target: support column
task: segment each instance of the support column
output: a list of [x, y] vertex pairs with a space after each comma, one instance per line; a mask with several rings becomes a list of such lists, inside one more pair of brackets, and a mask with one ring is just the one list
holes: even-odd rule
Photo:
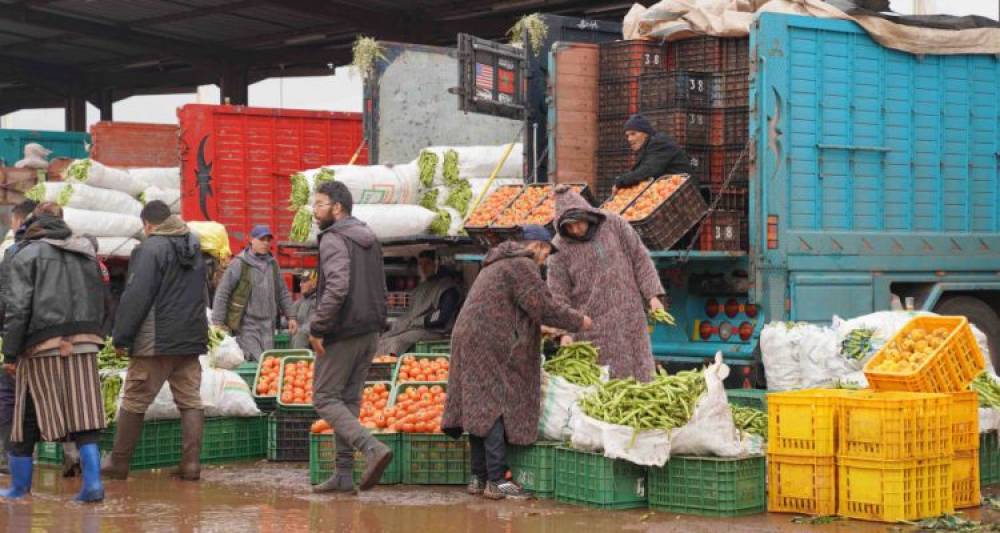
[[101, 121], [113, 121], [113, 105], [114, 101], [113, 94], [113, 89], [109, 88], [99, 89], [98, 96], [98, 103], [97, 107], [99, 108]]
[[86, 98], [82, 95], [78, 93], [74, 93], [67, 96], [65, 106], [65, 131], [86, 132]]
[[227, 66], [223, 74], [221, 82], [221, 99], [223, 104], [238, 105], [248, 106], [248, 69], [243, 66]]

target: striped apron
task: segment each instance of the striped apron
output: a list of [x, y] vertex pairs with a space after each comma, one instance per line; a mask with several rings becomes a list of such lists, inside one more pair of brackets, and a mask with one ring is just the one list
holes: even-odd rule
[[73, 433], [105, 428], [104, 408], [97, 366], [97, 353], [84, 353], [66, 356], [54, 355], [35, 355], [18, 357], [16, 372], [16, 394], [11, 441], [22, 442], [24, 438], [22, 428], [28, 392], [33, 400], [42, 441], [58, 441]]

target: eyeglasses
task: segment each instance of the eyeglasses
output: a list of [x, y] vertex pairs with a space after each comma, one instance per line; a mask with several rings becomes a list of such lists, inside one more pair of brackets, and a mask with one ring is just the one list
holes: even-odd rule
[[330, 203], [314, 203], [312, 208], [317, 209], [326, 207], [330, 207], [333, 205]]

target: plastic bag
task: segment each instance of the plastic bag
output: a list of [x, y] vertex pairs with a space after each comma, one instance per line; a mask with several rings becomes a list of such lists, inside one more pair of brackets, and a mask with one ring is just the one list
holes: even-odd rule
[[779, 322], [774, 322], [764, 326], [760, 336], [760, 348], [769, 390], [778, 391], [797, 389], [801, 387], [800, 370], [798, 347], [799, 335], [798, 330], [799, 324]]
[[582, 396], [592, 391], [594, 387], [585, 387], [576, 385], [559, 376], [551, 375], [542, 371], [541, 403], [538, 432], [540, 440], [565, 441], [571, 437], [572, 433], [570, 422], [573, 407]]
[[145, 185], [146, 188], [151, 187], [157, 187], [163, 189], [181, 189], [181, 184], [180, 167], [149, 167], [147, 168], [131, 168], [127, 170], [128, 174], [138, 181]]
[[187, 223], [189, 229], [198, 237], [202, 252], [209, 254], [223, 262], [229, 259], [232, 255], [229, 244], [228, 234], [225, 227], [221, 224], [216, 222], [193, 221]]
[[671, 452], [680, 455], [735, 457], [744, 454], [739, 432], [735, 425], [723, 382], [729, 374], [729, 367], [724, 364], [721, 352], [715, 355], [715, 362], [703, 371], [706, 384], [706, 391], [696, 403], [690, 419], [687, 424], [672, 431], [670, 435]]
[[136, 216], [96, 211], [83, 210], [72, 208], [64, 208], [63, 212], [65, 221], [75, 234], [81, 235], [85, 234], [97, 237], [133, 237], [141, 234], [143, 226], [140, 218]]
[[106, 166], [94, 160], [90, 160], [90, 167], [87, 177], [82, 181], [91, 186], [95, 187], [120, 191], [134, 197], [139, 195], [147, 187], [146, 183], [134, 177], [126, 170]]
[[[209, 375], [214, 396], [213, 406], [206, 409], [206, 416], [239, 417], [258, 416], [260, 412], [252, 396], [248, 384], [237, 374], [229, 370], [208, 368], [203, 371], [203, 384], [205, 379], [205, 373]], [[203, 386], [203, 400], [205, 395]]]
[[82, 183], [56, 182], [48, 182], [41, 184], [45, 188], [44, 201], [58, 202], [60, 195], [67, 186], [71, 187], [72, 193], [66, 206], [77, 209], [129, 215], [138, 217], [142, 209], [142, 204], [134, 198], [123, 192], [114, 190], [98, 188]]
[[800, 356], [800, 368], [799, 379], [801, 388], [814, 388], [832, 385], [858, 370], [854, 365], [855, 361], [850, 361], [841, 354], [841, 347], [840, 338], [834, 329], [827, 327], [806, 324], [799, 327], [799, 341], [797, 350]]
[[663, 466], [669, 459], [672, 447], [670, 434], [664, 430], [647, 430], [637, 431], [631, 427], [607, 423], [590, 417], [583, 413], [575, 403], [571, 413], [571, 443], [574, 448], [585, 451], [603, 452], [604, 456], [613, 459], [621, 459], [644, 466]]
[[157, 200], [164, 202], [169, 207], [172, 214], [179, 214], [181, 208], [180, 199], [181, 193], [180, 189], [166, 189], [155, 186], [151, 186], [144, 190], [142, 197], [145, 203], [148, 203]]
[[212, 368], [231, 370], [239, 366], [245, 362], [244, 355], [235, 338], [225, 334], [223, 341], [214, 349], [208, 353], [209, 364]]

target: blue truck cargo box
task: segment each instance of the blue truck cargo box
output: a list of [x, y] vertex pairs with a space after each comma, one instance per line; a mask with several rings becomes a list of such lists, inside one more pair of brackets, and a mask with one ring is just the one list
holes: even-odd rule
[[12, 166], [23, 157], [23, 147], [30, 143], [38, 143], [52, 151], [51, 157], [84, 158], [88, 156], [88, 150], [91, 140], [90, 134], [85, 132], [74, 132], [10, 129], [0, 129], [0, 166]]

